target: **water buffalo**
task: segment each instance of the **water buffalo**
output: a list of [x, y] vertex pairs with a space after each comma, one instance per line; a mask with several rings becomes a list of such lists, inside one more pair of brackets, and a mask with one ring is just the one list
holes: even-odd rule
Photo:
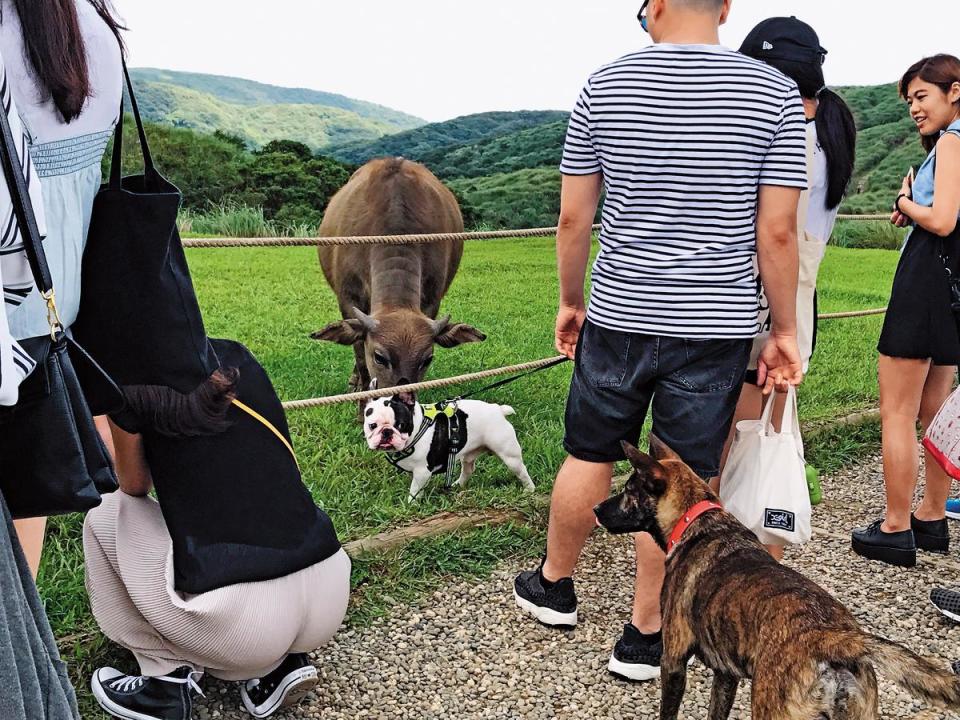
[[[336, 295], [343, 319], [312, 334], [312, 338], [354, 346], [355, 366], [350, 383], [353, 390], [366, 389], [373, 379], [381, 388], [421, 381], [433, 359], [434, 343], [446, 348], [486, 339], [484, 334], [470, 325], [451, 322], [449, 316], [436, 320], [442, 299], [453, 281], [463, 253], [462, 240], [402, 245], [364, 245], [320, 247], [319, 256], [324, 275]], [[463, 232], [463, 219], [455, 197], [425, 166], [400, 158], [375, 159], [362, 166], [330, 201], [320, 228], [320, 236], [352, 236], [455, 232]]]

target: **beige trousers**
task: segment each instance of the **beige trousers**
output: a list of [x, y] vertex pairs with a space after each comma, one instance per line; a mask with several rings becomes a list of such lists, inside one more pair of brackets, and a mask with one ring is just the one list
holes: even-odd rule
[[350, 558], [342, 550], [330, 558], [291, 575], [267, 581], [236, 584], [198, 595], [181, 594], [173, 589], [172, 544], [157, 501], [147, 497], [133, 497], [119, 491], [105, 497], [101, 505], [88, 513], [83, 532], [87, 587], [94, 616], [105, 635], [134, 654], [144, 676], [164, 675], [185, 664], [224, 680], [236, 681], [262, 677], [277, 667], [290, 652], [311, 652], [332, 638], [345, 616], [349, 595]]

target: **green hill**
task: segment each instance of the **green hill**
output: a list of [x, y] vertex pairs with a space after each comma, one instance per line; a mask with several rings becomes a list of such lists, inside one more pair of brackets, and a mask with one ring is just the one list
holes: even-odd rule
[[424, 125], [423, 120], [391, 109], [338, 95], [311, 90], [279, 87], [236, 78], [142, 68], [131, 70], [142, 112], [147, 120], [205, 132], [219, 130], [240, 136], [251, 146], [261, 146], [272, 140], [289, 139], [300, 141], [315, 149], [358, 142], [372, 142], [384, 136]]
[[327, 153], [344, 162], [360, 164], [374, 157], [402, 155], [407, 158], [419, 161], [427, 157], [451, 151], [460, 147], [565, 119], [568, 114], [558, 111], [521, 111], [517, 112], [490, 112], [464, 116], [448, 121], [426, 125], [422, 127], [388, 136], [374, 142], [353, 142], [331, 147]]
[[[443, 147], [424, 153], [419, 158], [439, 176], [452, 182], [467, 203], [473, 206], [480, 224], [518, 226], [525, 224], [518, 219], [524, 217], [536, 225], [549, 225], [557, 220], [553, 208], [558, 204], [559, 164], [565, 130], [565, 120], [554, 120], [470, 143]], [[925, 155], [915, 127], [898, 95], [894, 84], [839, 89], [856, 116], [858, 128], [858, 143], [855, 173], [842, 208], [844, 212], [873, 213], [886, 211], [909, 166], [918, 167]], [[413, 132], [421, 136], [429, 136], [434, 126], [428, 125]], [[378, 142], [400, 142], [409, 133], [402, 133]], [[517, 191], [524, 201], [518, 205], [508, 196]], [[530, 185], [534, 178], [543, 186], [536, 192]], [[406, 154], [402, 147], [397, 149], [398, 154]], [[473, 179], [477, 182], [466, 182], [461, 179]]]
[[[467, 217], [477, 224], [492, 227], [549, 226], [556, 222], [559, 206], [559, 164], [568, 114], [557, 111], [490, 112], [404, 129], [420, 120], [385, 108], [318, 91], [275, 87], [234, 78], [143, 69], [134, 71], [145, 116], [187, 134], [160, 131], [167, 146], [164, 160], [176, 166], [173, 173], [185, 188], [185, 206], [199, 210], [223, 202], [262, 207], [266, 218], [291, 225], [314, 222], [321, 214], [324, 201], [350, 169], [315, 155], [317, 151], [352, 166], [376, 156], [399, 155], [423, 162], [459, 194]], [[842, 208], [843, 212], [881, 212], [887, 209], [908, 166], [918, 167], [924, 156], [915, 128], [892, 85], [840, 88], [856, 115], [859, 132], [855, 175]], [[220, 138], [198, 136], [195, 143], [189, 130], [221, 131]], [[299, 141], [309, 146], [301, 151], [293, 144], [277, 146], [277, 138]], [[267, 153], [251, 153], [242, 146], [261, 147], [271, 144]], [[312, 188], [301, 193], [300, 182]]]
[[420, 160], [441, 178], [474, 178], [493, 174], [510, 173], [520, 169], [546, 167], [555, 168], [559, 165], [568, 121], [565, 118], [469, 144], [436, 150], [425, 154]]
[[900, 187], [903, 178], [910, 166], [918, 168], [925, 156], [915, 124], [910, 118], [905, 103], [898, 97], [896, 85], [887, 85], [844, 88], [839, 90], [853, 110], [857, 119], [858, 131], [857, 158], [854, 177], [842, 208], [846, 212], [878, 212], [887, 210]]

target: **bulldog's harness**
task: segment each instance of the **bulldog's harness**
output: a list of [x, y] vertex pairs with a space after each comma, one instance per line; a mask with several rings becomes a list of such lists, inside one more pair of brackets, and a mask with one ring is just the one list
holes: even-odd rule
[[467, 441], [466, 413], [459, 408], [456, 400], [437, 403], [420, 406], [423, 413], [423, 418], [417, 431], [403, 450], [386, 454], [388, 461], [398, 469], [405, 472], [399, 463], [411, 456], [415, 452], [417, 444], [431, 427], [436, 427], [427, 458], [428, 467], [433, 475], [445, 474], [445, 487], [452, 487], [457, 454], [463, 449]]

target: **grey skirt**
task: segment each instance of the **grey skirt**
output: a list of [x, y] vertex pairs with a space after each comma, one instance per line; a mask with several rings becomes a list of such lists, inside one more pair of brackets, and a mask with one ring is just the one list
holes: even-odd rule
[[4, 720], [80, 720], [75, 695], [66, 673], [66, 666], [60, 659], [54, 638], [28, 567], [21, 550], [5, 500], [0, 494], [0, 576], [0, 717]]

